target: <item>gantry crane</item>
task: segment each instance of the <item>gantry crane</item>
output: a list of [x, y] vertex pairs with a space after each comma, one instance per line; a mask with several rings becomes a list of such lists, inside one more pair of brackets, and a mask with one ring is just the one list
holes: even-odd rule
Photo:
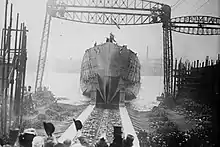
[[171, 20], [171, 7], [168, 5], [156, 2], [145, 0], [48, 0], [46, 9], [47, 8], [44, 25], [42, 36], [36, 76], [35, 91], [42, 88], [42, 84], [45, 65], [46, 61], [48, 44], [50, 27], [52, 18], [57, 18], [76, 22], [93, 24], [106, 25], [145, 25], [149, 24], [162, 23], [163, 33], [163, 49], [164, 83], [164, 91], [165, 95], [173, 94], [173, 60], [172, 33], [174, 31], [187, 34], [196, 35], [220, 35], [220, 17], [204, 16], [187, 16], [172, 18]]

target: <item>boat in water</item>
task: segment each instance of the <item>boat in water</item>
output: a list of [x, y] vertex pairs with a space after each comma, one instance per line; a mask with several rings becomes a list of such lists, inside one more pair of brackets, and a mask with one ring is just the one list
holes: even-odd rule
[[114, 105], [118, 106], [120, 102], [122, 102], [130, 100], [135, 99], [139, 91], [141, 83], [140, 82], [141, 78], [140, 74], [140, 70], [141, 66], [137, 54], [132, 51], [133, 50], [128, 49], [126, 45], [121, 46], [117, 44], [114, 38], [114, 35], [110, 33], [110, 37], [106, 39], [105, 43], [99, 45], [95, 44], [94, 47], [87, 49], [84, 54], [81, 65], [80, 81], [80, 85], [83, 95], [90, 98], [98, 104], [113, 107], [110, 105]]

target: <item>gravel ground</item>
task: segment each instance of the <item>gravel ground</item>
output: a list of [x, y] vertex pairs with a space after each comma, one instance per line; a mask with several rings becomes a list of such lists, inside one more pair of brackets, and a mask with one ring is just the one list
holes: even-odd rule
[[156, 147], [167, 146], [171, 146], [179, 147], [177, 146], [186, 147], [201, 147], [199, 146], [207, 147], [211, 147], [216, 146], [216, 143], [214, 131], [211, 120], [212, 120], [212, 115], [211, 108], [206, 105], [197, 103], [189, 99], [183, 98], [178, 101], [176, 106], [170, 109], [165, 105], [161, 103], [158, 107], [154, 107], [151, 111], [145, 112], [137, 112], [133, 110], [127, 104], [127, 108], [131, 119], [138, 136], [140, 143], [141, 147], [148, 146]]

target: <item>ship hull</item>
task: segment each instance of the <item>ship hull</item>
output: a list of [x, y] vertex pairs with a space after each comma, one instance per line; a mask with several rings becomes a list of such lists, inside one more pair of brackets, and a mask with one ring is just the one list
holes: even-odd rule
[[135, 99], [139, 91], [140, 87], [140, 64], [138, 59], [136, 55], [130, 50], [125, 47], [122, 47], [110, 42], [108, 42], [89, 49], [85, 52], [82, 63], [81, 68], [81, 72], [80, 81], [82, 93], [86, 96], [92, 98], [92, 92], [96, 91], [96, 98], [93, 100], [99, 105], [107, 105], [111, 104], [114, 105], [118, 105], [120, 98], [120, 92], [124, 90], [125, 96], [125, 100], [130, 100]]

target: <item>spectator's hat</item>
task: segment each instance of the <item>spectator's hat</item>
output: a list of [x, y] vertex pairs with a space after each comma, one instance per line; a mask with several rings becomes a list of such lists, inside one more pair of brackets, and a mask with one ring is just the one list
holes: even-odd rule
[[10, 145], [14, 145], [19, 135], [19, 133], [20, 129], [18, 128], [14, 128], [16, 129], [10, 129], [9, 134], [10, 141], [9, 139]]
[[73, 120], [75, 124], [76, 129], [77, 131], [82, 129], [82, 122], [79, 120], [77, 120], [73, 119]]
[[133, 144], [134, 138], [134, 136], [130, 134], [128, 134], [126, 138], [126, 140], [129, 144]]
[[37, 135], [36, 129], [32, 128], [27, 128], [29, 129], [25, 129], [23, 133], [24, 134], [28, 134]]
[[120, 135], [124, 132], [122, 132], [122, 127], [120, 126], [114, 126], [114, 132], [112, 132], [116, 135]]
[[51, 137], [55, 130], [55, 128], [53, 124], [51, 123], [42, 122], [44, 123], [43, 124], [46, 134]]

